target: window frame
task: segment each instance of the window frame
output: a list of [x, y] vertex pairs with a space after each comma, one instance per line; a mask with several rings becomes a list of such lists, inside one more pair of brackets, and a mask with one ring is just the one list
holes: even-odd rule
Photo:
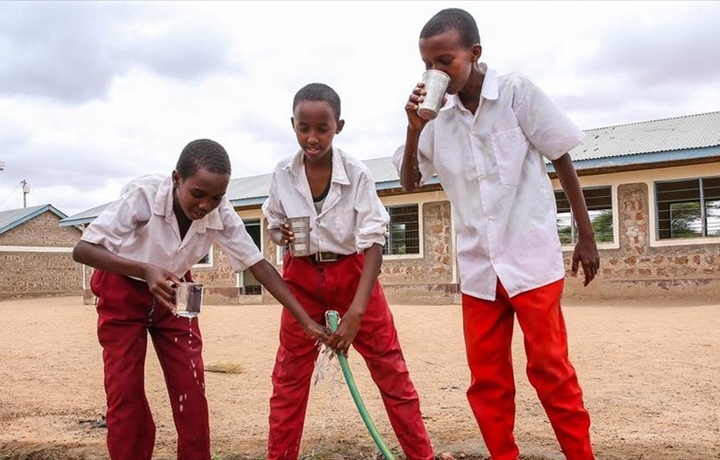
[[[389, 260], [420, 259], [424, 257], [424, 221], [422, 213], [422, 205], [418, 202], [409, 202], [407, 203], [385, 204], [385, 208], [389, 215], [390, 219], [388, 226], [386, 238], [386, 243], [383, 249], [383, 258]], [[392, 226], [393, 225], [391, 208], [401, 208], [412, 207], [412, 206], [416, 207], [417, 234], [417, 253], [394, 254], [386, 253], [386, 249], [391, 242]]]
[[[599, 241], [597, 231], [595, 239], [598, 249], [619, 249], [619, 223], [617, 195], [617, 186], [612, 184], [596, 184], [593, 185], [581, 187], [586, 203], [588, 203], [588, 198], [586, 192], [590, 191], [607, 189], [609, 193], [610, 214], [612, 221], [612, 240], [608, 241]], [[558, 221], [561, 214], [559, 205], [558, 194], [562, 194], [562, 198], [567, 204], [570, 223], [571, 239], [569, 243], [565, 243], [561, 241], [562, 250], [565, 251], [573, 250], [577, 242], [577, 226], [564, 191], [561, 187], [554, 189], [554, 193], [557, 219]], [[589, 214], [592, 222], [593, 219], [591, 205], [587, 205]], [[558, 234], [560, 238], [559, 226], [557, 226]]]
[[[660, 246], [716, 243], [720, 237], [720, 226], [717, 230], [717, 235], [709, 234], [707, 202], [720, 202], [720, 175], [709, 176], [684, 177], [662, 180], [656, 180], [652, 182], [653, 222], [654, 229], [652, 243]], [[700, 236], [672, 236], [672, 205], [677, 204], [699, 204]], [[659, 190], [659, 185], [679, 184], [684, 182], [696, 182], [697, 199], [682, 199], [678, 196], [676, 200], [660, 200], [659, 193], [680, 193], [687, 190], [692, 194], [693, 190], [689, 189], [683, 190]], [[708, 194], [707, 191], [713, 188], [719, 190], [714, 194]], [[668, 203], [667, 211], [662, 208], [661, 203]], [[670, 223], [668, 227], [662, 226], [665, 219]], [[669, 236], [662, 236], [662, 232], [668, 232]], [[711, 183], [707, 187], [703, 184], [707, 181]], [[662, 214], [667, 214], [668, 217], [663, 220]], [[711, 182], [717, 182], [717, 185], [713, 186]], [[720, 216], [711, 216], [715, 219]]]
[[211, 246], [207, 254], [203, 258], [203, 259], [207, 258], [207, 262], [202, 262], [202, 260], [192, 266], [192, 269], [209, 268], [214, 267], [214, 245]]

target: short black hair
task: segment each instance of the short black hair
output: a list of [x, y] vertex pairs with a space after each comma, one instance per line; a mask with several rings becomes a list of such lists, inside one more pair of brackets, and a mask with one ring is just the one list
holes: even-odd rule
[[188, 143], [182, 151], [179, 158], [175, 169], [182, 179], [186, 179], [192, 176], [201, 168], [217, 174], [231, 174], [231, 165], [229, 157], [224, 147], [215, 141], [208, 139], [198, 139]]
[[336, 91], [326, 84], [320, 83], [310, 83], [301, 88], [296, 94], [293, 101], [293, 113], [299, 102], [304, 101], [325, 101], [329, 103], [334, 113], [336, 120], [340, 120], [341, 110], [341, 101], [339, 96]]
[[453, 29], [458, 31], [462, 45], [469, 48], [476, 44], [480, 44], [480, 37], [476, 21], [471, 14], [464, 10], [457, 8], [448, 8], [440, 11], [433, 16], [425, 25], [421, 31], [420, 38], [429, 38]]

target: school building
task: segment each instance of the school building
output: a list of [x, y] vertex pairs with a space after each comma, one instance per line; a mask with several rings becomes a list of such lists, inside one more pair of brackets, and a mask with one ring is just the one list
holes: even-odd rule
[[[705, 301], [720, 298], [720, 111], [587, 130], [584, 142], [570, 152], [577, 170], [595, 230], [601, 257], [601, 270], [589, 287], [582, 287], [582, 270], [576, 278], [566, 277], [565, 299], [578, 301], [623, 300], [657, 298]], [[377, 190], [391, 217], [381, 278], [390, 303], [433, 304], [459, 303], [459, 280], [451, 205], [436, 178], [432, 178], [420, 189], [411, 193], [403, 191], [390, 156], [365, 161], [375, 178]], [[197, 280], [206, 284], [206, 303], [259, 303], [273, 300], [249, 273], [234, 274], [219, 248], [215, 248], [193, 269]], [[228, 197], [266, 258], [281, 270], [282, 250], [272, 243], [260, 208], [267, 195], [271, 174], [231, 180]], [[554, 186], [558, 213], [558, 232], [564, 247], [566, 267], [569, 275], [576, 234], [569, 206], [552, 167], [548, 162], [548, 173]], [[91, 222], [104, 205], [61, 220], [59, 225], [84, 225]], [[86, 291], [87, 301], [93, 297]]]
[[83, 292], [82, 269], [73, 260], [71, 254], [73, 247], [82, 234], [80, 229], [73, 226], [58, 226], [59, 221], [67, 216], [49, 204], [0, 212], [0, 300], [15, 298], [42, 297], [64, 295], [79, 295]]

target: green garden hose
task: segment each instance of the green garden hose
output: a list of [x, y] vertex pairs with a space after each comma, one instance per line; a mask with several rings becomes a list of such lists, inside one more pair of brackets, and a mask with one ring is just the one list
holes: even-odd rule
[[[368, 430], [375, 443], [386, 460], [394, 460], [394, 457], [385, 443], [372, 421], [362, 400], [356, 385], [345, 355], [340, 352], [336, 352], [343, 374], [348, 386], [353, 399]], [[339, 313], [333, 309], [326, 312], [326, 321], [330, 330], [334, 333], [337, 329], [339, 320]]]

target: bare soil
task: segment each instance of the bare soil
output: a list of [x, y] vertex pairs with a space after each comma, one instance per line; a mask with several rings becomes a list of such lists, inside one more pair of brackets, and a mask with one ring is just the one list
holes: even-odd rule
[[[564, 309], [570, 337], [570, 354], [578, 373], [593, 423], [591, 431], [597, 458], [611, 460], [644, 459], [720, 460], [720, 305], [684, 305], [635, 302], [621, 305], [566, 305]], [[2, 325], [0, 336], [0, 459], [106, 459], [105, 428], [94, 426], [104, 413], [101, 350], [95, 335], [95, 308], [74, 297], [0, 302]], [[280, 307], [276, 305], [249, 306], [205, 306], [200, 318], [205, 343], [206, 385], [209, 402], [214, 460], [264, 459], [271, 372], [276, 348]], [[459, 459], [484, 459], [488, 456], [464, 394], [469, 380], [462, 339], [460, 305], [420, 306], [394, 305], [392, 309], [411, 374], [418, 390], [427, 427], [438, 453], [449, 452]], [[303, 459], [370, 459], [379, 454], [356, 408], [335, 359], [323, 373], [323, 379], [312, 388], [302, 450]], [[549, 424], [525, 375], [520, 329], [516, 329], [514, 352], [518, 386], [516, 434], [524, 459], [563, 459]], [[165, 385], [153, 350], [148, 355], [146, 374], [147, 393], [158, 425], [155, 459], [175, 459], [175, 435]], [[403, 457], [362, 359], [351, 350], [349, 363], [362, 398], [378, 430], [399, 459]]]

